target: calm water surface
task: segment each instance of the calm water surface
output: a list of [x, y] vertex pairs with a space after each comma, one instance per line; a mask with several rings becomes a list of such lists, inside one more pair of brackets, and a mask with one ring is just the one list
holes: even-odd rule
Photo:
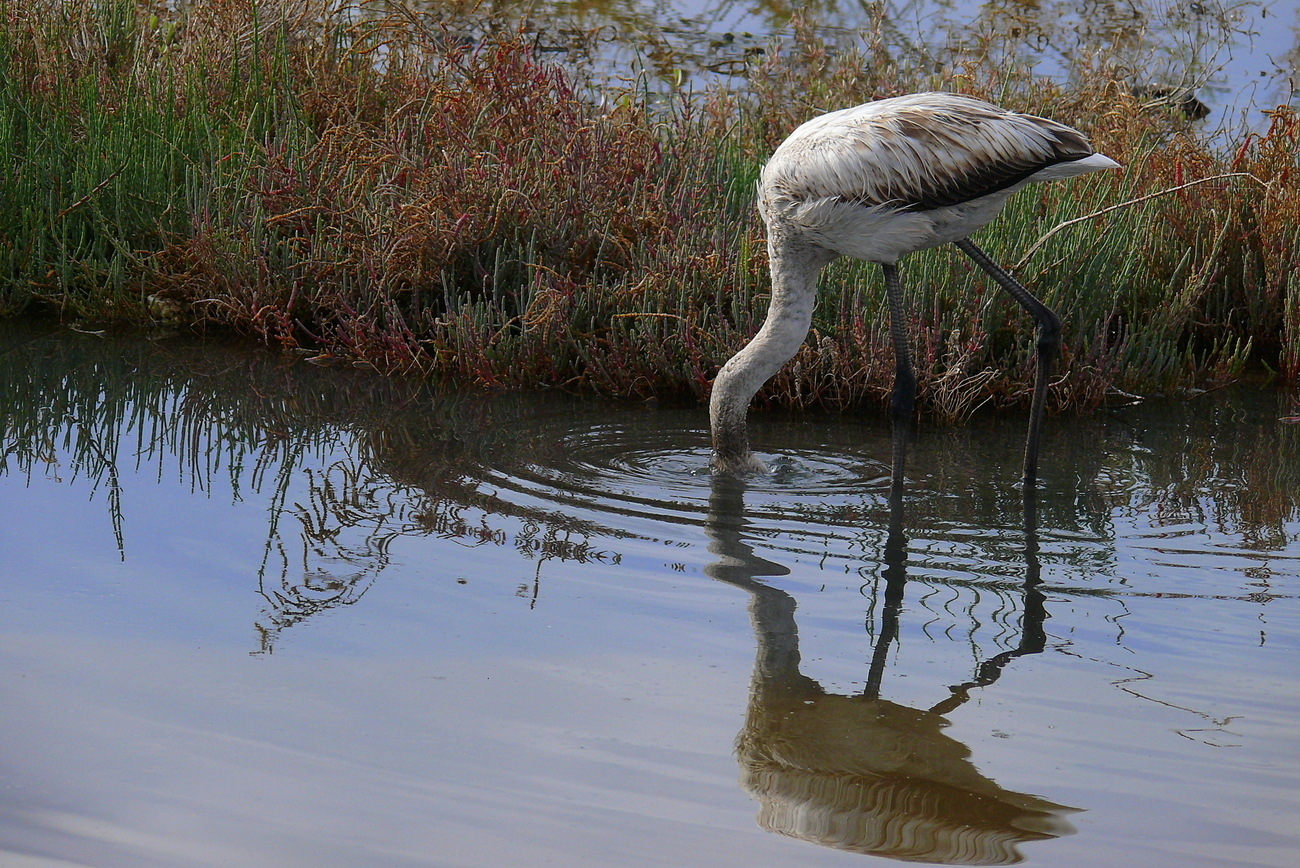
[[1300, 432], [1279, 395], [1234, 389], [1184, 402], [1049, 420], [1040, 497], [1027, 509], [1017, 485], [1022, 418], [993, 418], [958, 431], [924, 426], [911, 456], [906, 499], [890, 504], [885, 420], [759, 416], [753, 435], [775, 473], [742, 488], [709, 480], [704, 409], [583, 402], [560, 396], [468, 396], [216, 345], [4, 327], [0, 347], [0, 866], [854, 866], [892, 861], [1060, 866], [1294, 866], [1300, 858], [1300, 504]]

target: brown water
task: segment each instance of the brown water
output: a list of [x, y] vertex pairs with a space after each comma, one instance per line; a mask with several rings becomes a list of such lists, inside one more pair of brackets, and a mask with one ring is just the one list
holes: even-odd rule
[[1055, 866], [1291, 866], [1300, 861], [1300, 505], [1300, 432], [1277, 393], [1236, 390], [1049, 421], [1039, 497], [1028, 513], [1017, 484], [1022, 418], [987, 418], [964, 430], [920, 427], [903, 502], [890, 504], [885, 418], [758, 417], [753, 436], [775, 473], [742, 488], [709, 479], [704, 409], [583, 402], [560, 395], [473, 397], [223, 346], [4, 327], [0, 339], [0, 866], [803, 866], [885, 864], [885, 859]]

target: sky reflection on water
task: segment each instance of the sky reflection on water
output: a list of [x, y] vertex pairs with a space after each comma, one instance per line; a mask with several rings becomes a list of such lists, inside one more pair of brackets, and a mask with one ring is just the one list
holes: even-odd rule
[[993, 417], [959, 430], [921, 426], [903, 503], [890, 503], [886, 419], [759, 415], [752, 435], [778, 473], [734, 491], [710, 483], [703, 409], [601, 404], [557, 396], [473, 396], [312, 366], [247, 349], [3, 327], [0, 337], [0, 523], [6, 570], [1, 586], [0, 865], [851, 865], [893, 856], [1002, 864], [1018, 855], [1047, 865], [1292, 865], [1300, 848], [1300, 752], [1292, 723], [1299, 705], [1300, 436], [1278, 394], [1235, 390], [1178, 403], [1048, 420], [1036, 521], [1029, 524], [1017, 484], [1022, 419]]

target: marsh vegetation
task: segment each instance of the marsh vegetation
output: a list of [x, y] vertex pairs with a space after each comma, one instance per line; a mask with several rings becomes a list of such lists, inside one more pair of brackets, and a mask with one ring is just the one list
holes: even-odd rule
[[[958, 90], [1075, 125], [1126, 170], [1022, 192], [980, 242], [1061, 313], [1066, 329], [1056, 409], [1096, 407], [1112, 396], [1190, 393], [1258, 372], [1294, 384], [1300, 376], [1300, 119], [1293, 105], [1270, 106], [1262, 124], [1211, 137], [1199, 131], [1177, 89], [1143, 89], [1135, 71], [1161, 67], [1159, 81], [1212, 64], [1214, 39], [1239, 24], [1232, 8], [1191, 20], [1173, 43], [1152, 38], [1149, 27], [1105, 28], [1103, 13], [1048, 34], [1050, 10], [985, 9], [961, 38], [924, 46], [881, 9], [854, 31], [794, 21], [782, 41], [722, 39], [696, 76], [665, 49], [622, 78], [589, 75], [594, 30], [569, 29], [560, 51], [521, 19], [488, 10], [300, 0], [155, 4], [121, 0], [11, 0], [0, 22], [0, 310], [53, 312], [68, 321], [164, 322], [179, 328], [235, 330], [310, 357], [499, 388], [547, 387], [633, 398], [704, 396], [717, 369], [756, 329], [766, 311], [766, 254], [751, 191], [761, 162], [795, 125], [820, 111], [920, 89]], [[1031, 387], [1031, 324], [965, 261], [941, 249], [905, 261], [922, 409], [946, 419], [1025, 400]], [[879, 270], [843, 261], [825, 275], [815, 327], [798, 357], [760, 394], [777, 406], [841, 408], [884, 404], [893, 374]], [[1051, 47], [1058, 75], [1039, 75], [1021, 49]]]

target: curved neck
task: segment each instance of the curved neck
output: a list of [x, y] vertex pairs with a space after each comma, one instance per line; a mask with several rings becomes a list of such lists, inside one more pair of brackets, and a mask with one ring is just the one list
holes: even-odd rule
[[765, 322], [753, 339], [724, 365], [715, 379], [710, 399], [710, 418], [714, 452], [714, 469], [723, 472], [760, 472], [764, 465], [750, 452], [746, 426], [747, 409], [754, 395], [797, 352], [809, 329], [816, 300], [816, 285], [819, 271], [837, 255], [822, 248], [784, 244], [769, 239], [768, 247], [772, 279], [772, 296]]

